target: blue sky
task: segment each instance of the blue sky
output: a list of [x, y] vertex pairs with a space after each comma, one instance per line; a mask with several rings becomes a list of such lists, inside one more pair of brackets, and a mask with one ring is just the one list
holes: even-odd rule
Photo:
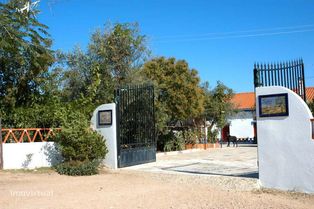
[[254, 62], [275, 62], [303, 58], [305, 64], [306, 86], [314, 86], [314, 1], [308, 0], [266, 0], [262, 1], [256, 0], [247, 1], [241, 0], [236, 1], [230, 0], [115, 0], [95, 0], [91, 1], [75, 0], [42, 0], [40, 4], [41, 13], [38, 17], [41, 22], [49, 26], [49, 30], [54, 41], [53, 49], [72, 50], [75, 45], [79, 45], [84, 49], [88, 43], [91, 34], [98, 28], [102, 28], [107, 21], [116, 22], [139, 22], [141, 33], [148, 36], [149, 40], [148, 44], [154, 56], [171, 56], [188, 61], [189, 66], [198, 70], [202, 81], [208, 81], [213, 87], [218, 79], [237, 92], [253, 91], [253, 68]]

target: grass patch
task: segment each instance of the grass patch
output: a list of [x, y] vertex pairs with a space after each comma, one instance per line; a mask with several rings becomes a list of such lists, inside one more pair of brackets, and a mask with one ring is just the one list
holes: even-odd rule
[[49, 167], [40, 167], [42, 168], [26, 169], [9, 169], [1, 170], [1, 172], [6, 173], [39, 173], [37, 174], [46, 173], [53, 173], [55, 172], [53, 168]]

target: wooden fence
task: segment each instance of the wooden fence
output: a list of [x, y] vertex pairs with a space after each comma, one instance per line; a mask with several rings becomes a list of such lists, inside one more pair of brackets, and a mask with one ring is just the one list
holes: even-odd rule
[[4, 139], [1, 140], [1, 144], [4, 143], [13, 143], [34, 142], [45, 142], [49, 140], [55, 135], [55, 131], [59, 131], [62, 129], [58, 128], [53, 129], [51, 128], [21, 128], [13, 129], [3, 128], [5, 129], [0, 129], [0, 137]]

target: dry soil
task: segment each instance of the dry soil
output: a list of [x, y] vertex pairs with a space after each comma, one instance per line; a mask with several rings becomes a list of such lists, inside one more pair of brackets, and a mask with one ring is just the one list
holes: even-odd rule
[[129, 209], [137, 208], [150, 209], [178, 208], [182, 209], [215, 208], [219, 209], [240, 208], [248, 208], [257, 209], [261, 208], [286, 209], [294, 209], [299, 208], [310, 209], [314, 209], [314, 195], [310, 195], [298, 193], [273, 191], [274, 190], [260, 190], [256, 188], [257, 180], [253, 179], [236, 177], [218, 176], [185, 175], [122, 170], [115, 171], [107, 170], [103, 170], [99, 175], [83, 177], [78, 177], [62, 176], [50, 170], [42, 172], [38, 171], [26, 172], [0, 171], [0, 209], [44, 209], [48, 208], [55, 209]]

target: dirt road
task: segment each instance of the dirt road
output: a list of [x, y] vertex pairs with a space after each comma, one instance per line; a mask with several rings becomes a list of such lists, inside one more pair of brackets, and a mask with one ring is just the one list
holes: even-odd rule
[[111, 171], [104, 170], [100, 175], [84, 177], [77, 177], [61, 176], [52, 171], [38, 172], [0, 172], [0, 209], [44, 209], [48, 208], [55, 209], [128, 209], [138, 208], [149, 209], [179, 208], [185, 209], [208, 208], [226, 209], [233, 208], [275, 208], [294, 209], [299, 208], [310, 209], [314, 208], [314, 195], [310, 195], [256, 190], [256, 179], [248, 179], [236, 177], [218, 176], [184, 175], [175, 174], [155, 173], [125, 170]]

